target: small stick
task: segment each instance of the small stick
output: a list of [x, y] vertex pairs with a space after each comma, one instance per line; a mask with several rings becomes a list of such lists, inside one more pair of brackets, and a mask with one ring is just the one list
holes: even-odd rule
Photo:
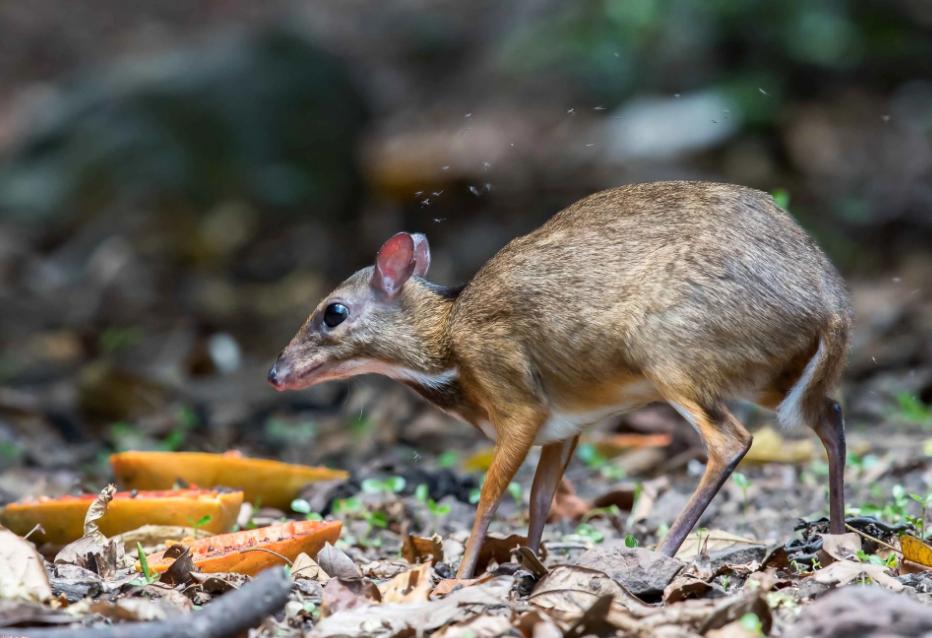
[[241, 550], [240, 549], [240, 553], [243, 553], [255, 551], [264, 552], [275, 556], [283, 560], [290, 568], [293, 564], [292, 561], [285, 556], [279, 553], [274, 551], [267, 548], [259, 547], [250, 548]]
[[272, 568], [264, 571], [253, 580], [236, 590], [223, 595], [200, 610], [161, 621], [147, 622], [130, 622], [113, 625], [102, 625], [83, 627], [44, 628], [40, 629], [18, 628], [0, 629], [4, 633], [9, 633], [27, 638], [223, 638], [240, 634], [262, 622], [268, 616], [280, 610], [288, 600], [292, 582], [284, 568]]

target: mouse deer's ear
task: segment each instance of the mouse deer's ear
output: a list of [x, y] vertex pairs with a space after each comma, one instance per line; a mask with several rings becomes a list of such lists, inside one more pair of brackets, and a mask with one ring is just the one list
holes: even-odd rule
[[404, 284], [414, 272], [416, 267], [415, 254], [415, 242], [411, 235], [404, 232], [400, 232], [388, 239], [378, 251], [371, 281], [371, 286], [377, 291], [390, 298], [396, 296]]
[[414, 276], [423, 277], [427, 274], [430, 264], [431, 255], [427, 237], [421, 233], [412, 233], [411, 236], [414, 242], [414, 253], [415, 263]]

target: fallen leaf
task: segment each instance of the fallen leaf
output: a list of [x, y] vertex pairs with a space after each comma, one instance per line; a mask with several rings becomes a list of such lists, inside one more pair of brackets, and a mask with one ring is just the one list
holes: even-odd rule
[[169, 545], [187, 538], [208, 536], [212, 535], [202, 529], [196, 529], [192, 527], [153, 525], [146, 525], [114, 536], [111, 538], [123, 544], [126, 553], [132, 554], [136, 552], [137, 543], [141, 544], [145, 553], [149, 553], [164, 545]]
[[483, 472], [488, 470], [494, 455], [494, 447], [486, 447], [466, 458], [463, 462], [463, 469], [468, 472]]
[[431, 635], [440, 638], [496, 638], [513, 634], [512, 622], [508, 616], [499, 616], [479, 615], [467, 621], [450, 625]]
[[361, 577], [361, 573], [351, 558], [344, 552], [338, 549], [328, 542], [324, 546], [317, 555], [316, 561], [320, 566], [330, 577], [347, 579]]
[[367, 578], [355, 578], [349, 579], [336, 577], [329, 580], [323, 588], [321, 603], [321, 616], [326, 617], [341, 611], [351, 610], [358, 607], [366, 606], [374, 602], [381, 602], [381, 595], [379, 589]]
[[444, 598], [426, 602], [397, 604], [372, 604], [342, 611], [322, 619], [309, 634], [309, 638], [324, 638], [362, 635], [375, 638], [401, 636], [428, 635], [450, 624], [466, 622], [478, 616], [511, 616], [513, 603], [509, 601], [508, 593], [512, 585], [512, 577], [498, 576], [479, 584], [454, 591]]
[[409, 534], [405, 534], [403, 541], [401, 553], [404, 558], [410, 563], [418, 563], [427, 561], [442, 562], [443, 558], [443, 544], [440, 535], [436, 534], [429, 538]]
[[382, 603], [403, 603], [427, 601], [433, 585], [432, 580], [432, 563], [423, 563], [418, 566], [396, 576], [379, 587]]
[[619, 433], [606, 435], [597, 439], [593, 443], [597, 451], [605, 458], [613, 458], [629, 450], [645, 448], [662, 448], [668, 446], [672, 441], [672, 437], [669, 433], [649, 434], [627, 433]]
[[442, 598], [455, 591], [482, 583], [486, 582], [494, 577], [490, 574], [486, 573], [481, 576], [476, 578], [466, 579], [451, 578], [447, 579], [441, 579], [433, 589], [428, 597], [431, 599], [437, 599]]
[[490, 563], [494, 562], [500, 564], [511, 561], [511, 553], [519, 547], [527, 544], [527, 537], [516, 534], [513, 534], [506, 537], [490, 536], [486, 537], [479, 552], [476, 569], [476, 573], [481, 573]]
[[573, 565], [559, 565], [554, 567], [537, 585], [527, 600], [530, 604], [560, 619], [575, 621], [594, 605], [597, 600], [607, 595], [611, 595], [615, 603], [626, 609], [646, 610], [650, 608], [630, 594], [616, 581], [600, 570]]
[[768, 425], [754, 433], [753, 440], [750, 448], [741, 462], [774, 463], [804, 463], [810, 461], [814, 455], [814, 445], [810, 439], [792, 440], [788, 441], [776, 430]]
[[576, 493], [572, 484], [568, 479], [563, 478], [558, 485], [548, 518], [549, 523], [564, 520], [578, 521], [593, 508], [592, 503], [579, 497]]
[[646, 599], [659, 597], [667, 586], [684, 567], [684, 562], [645, 548], [628, 548], [623, 540], [613, 540], [594, 547], [586, 551], [575, 561], [576, 565], [601, 571], [612, 578], [633, 595]]
[[107, 507], [117, 489], [111, 484], [102, 489], [86, 513], [84, 527], [84, 536], [61, 549], [55, 557], [55, 563], [67, 563], [86, 568], [106, 578], [113, 575], [122, 565], [124, 556], [124, 545], [115, 539], [108, 539], [99, 529], [97, 522], [106, 513]]
[[698, 556], [701, 552], [709, 554], [731, 548], [736, 545], [757, 546], [765, 545], [759, 541], [731, 534], [722, 530], [712, 529], [714, 530], [702, 530], [691, 533], [685, 540], [676, 554], [676, 558], [687, 562]]
[[48, 600], [52, 594], [45, 567], [45, 561], [38, 553], [32, 543], [5, 529], [0, 529], [0, 599], [22, 600], [40, 602]]
[[291, 567], [291, 573], [294, 578], [304, 578], [317, 581], [325, 585], [331, 578], [322, 567], [307, 554], [302, 552], [294, 560]]
[[856, 562], [848, 560], [840, 560], [826, 567], [815, 571], [810, 577], [816, 582], [832, 586], [843, 586], [855, 581], [868, 579], [893, 591], [898, 592], [904, 590], [904, 585], [895, 578], [889, 575], [885, 566]]
[[167, 557], [174, 556], [175, 560], [166, 571], [161, 574], [159, 581], [173, 586], [187, 584], [192, 580], [192, 573], [197, 571], [196, 567], [190, 554], [189, 548], [178, 545], [175, 545], [166, 550], [165, 555]]
[[899, 538], [904, 559], [913, 563], [927, 567], [932, 569], [932, 547], [919, 539], [909, 535], [904, 535]]
[[[822, 540], [822, 551], [830, 558], [836, 560], [849, 560], [854, 558], [858, 551], [862, 550], [861, 538], [858, 534], [852, 532], [841, 534], [821, 534]], [[822, 563], [827, 565], [829, 561], [822, 560]]]

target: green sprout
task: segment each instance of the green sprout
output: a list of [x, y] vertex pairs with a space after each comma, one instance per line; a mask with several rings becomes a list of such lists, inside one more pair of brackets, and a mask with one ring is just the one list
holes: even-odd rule
[[129, 583], [138, 586], [143, 586], [151, 584], [159, 580], [159, 575], [151, 570], [148, 563], [146, 555], [140, 542], [137, 541], [136, 545], [138, 562], [139, 561], [142, 572], [142, 576], [134, 579]]
[[749, 507], [748, 489], [751, 484], [748, 478], [743, 473], [737, 472], [732, 473], [732, 479], [742, 492], [744, 505], [742, 506], [746, 513]]

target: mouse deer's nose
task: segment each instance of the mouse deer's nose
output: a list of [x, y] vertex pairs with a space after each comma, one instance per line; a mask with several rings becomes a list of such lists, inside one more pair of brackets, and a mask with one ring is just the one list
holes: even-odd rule
[[267, 377], [268, 382], [277, 389], [280, 388], [282, 381], [282, 376], [279, 372], [278, 368], [279, 366], [278, 362], [277, 362], [269, 369]]

